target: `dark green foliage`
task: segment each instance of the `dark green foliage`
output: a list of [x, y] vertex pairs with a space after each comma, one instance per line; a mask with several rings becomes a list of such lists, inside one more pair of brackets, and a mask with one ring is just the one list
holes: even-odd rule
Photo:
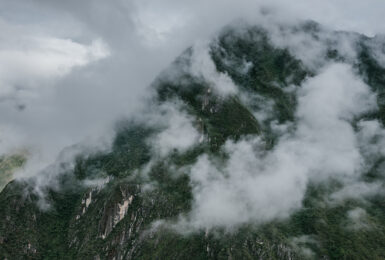
[[32, 247], [29, 251], [28, 244], [36, 245], [39, 233], [37, 225], [36, 218], [37, 206], [32, 202], [36, 201], [36, 197], [32, 196], [25, 196], [26, 183], [18, 183], [14, 182], [9, 183], [2, 192], [2, 196], [0, 198], [0, 215], [2, 219], [2, 222], [0, 226], [0, 255], [2, 258], [17, 259], [23, 259], [24, 257], [28, 257], [32, 259], [38, 259], [42, 256], [40, 252], [34, 253]]
[[260, 132], [258, 123], [249, 110], [235, 97], [223, 97], [212, 94], [208, 87], [203, 83], [196, 82], [193, 78], [191, 84], [179, 86], [173, 85], [173, 82], [160, 82], [157, 86], [160, 101], [178, 98], [185, 102], [188, 106], [189, 112], [199, 119], [198, 123], [201, 131], [210, 137], [210, 145], [213, 151], [216, 151], [228, 138], [236, 140], [242, 135], [257, 134]]
[[122, 123], [118, 130], [117, 135], [113, 144], [112, 151], [106, 154], [104, 153], [99, 154], [86, 158], [78, 157], [76, 162], [75, 175], [80, 179], [84, 179], [87, 177], [93, 177], [93, 175], [103, 172], [118, 177], [124, 177], [131, 174], [131, 171], [142, 166], [150, 160], [150, 150], [146, 143], [146, 138], [150, 136], [152, 130], [140, 125]]
[[359, 58], [358, 68], [359, 72], [363, 75], [364, 79], [369, 86], [376, 92], [377, 96], [377, 101], [379, 108], [379, 110], [368, 114], [365, 118], [370, 119], [379, 119], [382, 124], [385, 125], [385, 68], [381, 67], [373, 57], [369, 48], [366, 43], [367, 39], [366, 38], [362, 38], [360, 46], [359, 55], [358, 60]]
[[171, 230], [161, 229], [153, 235], [145, 240], [134, 256], [139, 259], [152, 259], [155, 257], [159, 259], [252, 259], [256, 259], [260, 258], [269, 259], [286, 259], [297, 255], [290, 250], [288, 246], [283, 240], [275, 238], [267, 240], [262, 232], [254, 227], [248, 226], [241, 229], [235, 233], [218, 230], [214, 233], [197, 232], [186, 236], [178, 234]]
[[4, 188], [7, 183], [12, 180], [12, 175], [15, 170], [21, 167], [25, 164], [26, 160], [25, 156], [22, 152], [21, 154], [15, 154], [8, 156], [0, 156], [0, 191]]
[[57, 193], [50, 192], [50, 201], [52, 209], [48, 210], [39, 216], [38, 221], [39, 236], [38, 243], [41, 251], [41, 255], [46, 259], [71, 259], [71, 253], [68, 246], [68, 226], [74, 214], [74, 211], [80, 198], [80, 194], [65, 191]]
[[[271, 99], [275, 101], [275, 108], [274, 110], [277, 114], [277, 119], [281, 122], [288, 120], [293, 120], [295, 106], [296, 102], [294, 94], [290, 94], [284, 91], [284, 88], [292, 84], [298, 86], [305, 78], [310, 73], [305, 70], [300, 61], [292, 57], [287, 50], [274, 48], [269, 41], [267, 34], [264, 30], [257, 27], [253, 27], [240, 32], [236, 29], [227, 29], [219, 38], [216, 44], [213, 44], [211, 48], [211, 54], [218, 71], [226, 73], [233, 79], [236, 84], [244, 89]], [[250, 68], [246, 68], [244, 64], [249, 64]]]
[[[374, 214], [370, 211], [377, 209], [377, 206], [352, 200], [334, 206], [321, 202], [334, 190], [341, 186], [336, 182], [331, 182], [320, 185], [311, 184], [308, 189], [304, 202], [304, 208], [293, 214], [289, 221], [274, 223], [273, 227], [268, 225], [264, 232], [268, 232], [269, 229], [274, 228], [285, 237], [298, 237], [306, 235], [314, 240], [306, 243], [306, 247], [311, 249], [317, 256], [327, 256], [331, 259], [382, 259], [385, 255], [385, 250], [383, 246], [385, 239], [385, 234], [384, 221], [385, 217], [384, 212]], [[367, 226], [363, 227], [355, 227], [349, 220], [347, 215], [348, 211], [358, 207], [364, 209], [370, 217], [367, 221]]]

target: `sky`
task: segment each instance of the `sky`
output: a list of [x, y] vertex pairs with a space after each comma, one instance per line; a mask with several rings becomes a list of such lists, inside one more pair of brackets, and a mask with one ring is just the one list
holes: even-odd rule
[[[206, 42], [225, 25], [240, 19], [256, 24], [266, 22], [266, 18], [286, 24], [308, 19], [314, 20], [333, 30], [350, 30], [372, 36], [385, 33], [385, 2], [380, 0], [357, 1], [339, 0], [328, 1], [300, 0], [296, 1], [208, 0], [183, 1], [179, 0], [89, 0], [85, 1], [37, 0], [0, 0], [0, 155], [13, 153], [26, 149], [29, 154], [27, 166], [20, 176], [34, 176], [57, 159], [64, 148], [79, 144], [96, 149], [107, 149], [113, 137], [113, 127], [116, 120], [140, 114], [150, 94], [148, 87], [158, 74], [189, 46]], [[153, 142], [157, 150], [164, 155], [174, 146], [186, 149], [192, 142], [181, 138], [172, 139], [181, 127], [194, 142], [200, 138], [192, 128], [187, 116], [176, 112], [174, 108], [165, 106], [166, 120], [178, 122], [176, 126], [172, 125]], [[347, 86], [339, 82], [336, 71], [352, 84], [359, 95], [370, 96], [362, 82], [357, 82], [347, 66], [338, 66], [322, 69], [320, 76], [306, 83], [304, 96], [312, 100], [314, 92], [322, 97], [328, 89], [317, 88], [323, 82], [330, 80], [337, 81], [342, 91]], [[263, 216], [255, 214], [261, 206], [255, 194], [249, 194], [250, 203], [258, 205], [251, 214], [243, 214], [246, 220], [230, 214], [221, 222], [235, 224], [240, 221], [246, 221], [254, 216], [265, 219], [278, 215], [283, 216], [299, 205], [304, 191], [300, 190], [296, 197], [291, 197], [285, 208], [272, 208], [270, 215]], [[297, 113], [309, 122], [303, 124], [295, 138], [282, 142], [270, 159], [274, 161], [283, 151], [292, 149], [293, 142], [299, 142], [303, 148], [308, 140], [308, 127], [314, 127], [313, 114], [301, 114], [301, 111], [308, 111], [308, 99], [303, 99]], [[337, 100], [327, 122], [336, 133], [349, 133], [342, 136], [348, 150], [353, 141], [343, 138], [355, 138], [347, 126], [339, 121], [340, 113], [350, 116], [356, 113], [349, 102], [344, 108]], [[214, 194], [206, 194], [214, 199], [202, 201], [196, 196], [196, 209], [190, 217], [193, 225], [210, 226], [219, 217], [204, 210], [213, 203], [222, 206]], [[216, 182], [196, 187], [198, 194], [216, 192], [209, 189], [216, 186], [220, 192], [230, 185], [236, 194], [244, 183], [231, 182], [219, 178]], [[209, 159], [202, 157], [192, 169], [191, 175], [199, 181], [204, 181], [200, 167], [213, 167]], [[233, 90], [232, 86], [226, 78], [209, 70], [205, 70], [207, 79]], [[306, 184], [310, 165], [298, 170], [290, 181], [296, 180], [287, 192], [298, 183]], [[226, 147], [235, 151], [234, 155], [257, 144], [258, 140], [236, 144], [228, 143]], [[384, 131], [374, 122], [362, 122], [364, 129], [380, 132]], [[354, 172], [358, 169], [345, 169], [343, 165], [331, 164], [331, 169], [339, 168], [343, 172]], [[354, 162], [361, 156], [353, 152], [346, 155], [347, 160]], [[326, 136], [324, 140], [312, 140], [313, 144], [332, 144]], [[238, 199], [228, 194], [241, 213], [245, 204], [237, 205]], [[253, 183], [265, 183], [254, 176], [245, 175]], [[213, 68], [202, 55], [199, 59], [207, 68]], [[221, 171], [230, 171], [232, 167], [239, 167], [231, 162]], [[311, 150], [309, 154], [322, 159], [323, 153], [313, 154]], [[206, 221], [195, 224], [196, 216]], [[237, 169], [240, 174], [246, 169]], [[299, 149], [298, 153], [308, 153]], [[275, 169], [278, 175], [281, 169]], [[322, 102], [316, 97], [315, 102]], [[316, 114], [320, 112], [309, 110]], [[269, 178], [279, 178], [274, 175]]]

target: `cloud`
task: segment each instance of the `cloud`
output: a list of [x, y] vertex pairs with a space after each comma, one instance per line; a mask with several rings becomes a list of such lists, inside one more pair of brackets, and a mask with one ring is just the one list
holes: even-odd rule
[[162, 129], [162, 130], [150, 139], [149, 142], [154, 151], [154, 155], [163, 157], [174, 151], [181, 153], [186, 151], [199, 143], [200, 134], [193, 125], [194, 119], [183, 110], [183, 103], [176, 101], [173, 103], [165, 103], [156, 108], [159, 113], [150, 113], [150, 126]]
[[0, 71], [2, 71], [0, 78], [1, 89], [0, 98], [2, 100], [9, 98], [23, 98], [23, 95], [32, 94], [31, 88], [37, 88], [47, 84], [45, 81], [59, 77], [62, 77], [71, 72], [73, 68], [84, 66], [90, 63], [106, 57], [109, 55], [108, 47], [100, 40], [95, 40], [88, 46], [74, 42], [68, 39], [53, 38], [47, 37], [42, 37], [38, 38], [26, 38], [21, 40], [23, 44], [4, 47], [0, 51]]
[[358, 122], [359, 134], [359, 139], [362, 151], [366, 158], [374, 161], [385, 155], [385, 130], [377, 120], [362, 120]]
[[351, 182], [345, 183], [345, 186], [341, 189], [331, 194], [329, 199], [332, 204], [340, 203], [347, 199], [353, 199], [358, 200], [365, 201], [366, 198], [381, 194], [383, 195], [383, 183], [379, 182], [365, 183], [367, 182], [359, 181], [354, 181], [356, 182]]
[[315, 253], [309, 248], [309, 245], [315, 246], [319, 246], [319, 242], [314, 238], [310, 236], [306, 235], [302, 235], [304, 236], [295, 237], [291, 238], [290, 241], [291, 246], [292, 246], [305, 257], [311, 259], [312, 259], [315, 257]]
[[305, 66], [312, 71], [317, 72], [325, 66], [327, 66], [329, 61], [325, 59], [325, 58], [330, 50], [336, 50], [341, 57], [343, 57], [346, 62], [353, 63], [357, 57], [357, 47], [360, 35], [354, 32], [338, 33], [327, 27], [322, 24], [313, 24], [314, 28], [313, 29], [305, 28], [304, 24], [296, 21], [288, 24], [282, 23], [284, 24], [278, 27], [276, 19], [273, 15], [270, 22], [263, 23], [264, 28], [266, 28], [269, 33], [272, 43], [278, 47], [288, 49], [290, 53], [298, 59], [302, 61]]
[[[288, 217], [292, 212], [301, 208], [308, 182], [315, 182], [326, 181], [331, 178], [339, 180], [345, 183], [358, 179], [363, 169], [363, 159], [357, 141], [357, 136], [351, 124], [353, 118], [376, 107], [375, 97], [366, 84], [356, 76], [352, 68], [346, 64], [332, 64], [323, 69], [322, 73], [305, 81], [298, 91], [298, 106], [296, 114], [297, 121], [294, 132], [283, 135], [276, 146], [270, 151], [264, 151], [263, 142], [257, 137], [249, 137], [237, 142], [227, 141], [224, 148], [225, 153], [229, 155], [229, 159], [223, 164], [203, 154], [191, 168], [190, 174], [194, 200], [192, 212], [182, 217], [176, 225], [177, 229], [184, 230], [221, 227], [232, 228], [248, 222], [261, 223], [272, 220]], [[346, 198], [353, 194], [341, 190]]]
[[203, 78], [215, 91], [221, 95], [228, 95], [237, 93], [237, 87], [229, 76], [225, 73], [218, 72], [209, 52], [209, 43], [207, 42], [205, 43], [201, 42], [197, 43], [193, 46], [191, 60], [191, 65], [189, 68], [191, 76], [192, 75], [199, 78]]
[[371, 226], [369, 221], [369, 217], [367, 213], [364, 209], [357, 207], [347, 212], [347, 217], [350, 223], [348, 223], [347, 228], [350, 229], [356, 230], [365, 229], [370, 229]]

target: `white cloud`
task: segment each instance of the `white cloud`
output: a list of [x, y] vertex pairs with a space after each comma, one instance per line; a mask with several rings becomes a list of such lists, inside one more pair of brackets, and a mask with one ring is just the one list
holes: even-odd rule
[[363, 153], [367, 158], [375, 161], [379, 158], [385, 155], [385, 130], [377, 120], [371, 120], [369, 121], [361, 121], [358, 123], [359, 131], [359, 139], [361, 148]]
[[191, 61], [191, 65], [189, 68], [192, 75], [197, 77], [202, 78], [212, 86], [215, 91], [222, 95], [237, 94], [237, 88], [233, 81], [228, 75], [224, 73], [218, 72], [214, 63], [209, 53], [210, 48], [208, 43], [196, 43], [193, 47]]
[[198, 144], [200, 135], [194, 126], [193, 127], [194, 118], [183, 111], [183, 105], [178, 102], [174, 103], [166, 103], [157, 108], [158, 112], [151, 115], [150, 124], [154, 124], [159, 127], [164, 129], [149, 140], [149, 141], [155, 152], [154, 153], [163, 157], [173, 151], [184, 152]]
[[105, 44], [100, 40], [95, 40], [89, 46], [76, 43], [69, 39], [64, 39], [48, 37], [43, 37], [39, 38], [28, 38], [22, 39], [18, 46], [13, 45], [6, 48], [0, 48], [0, 87], [1, 85], [0, 99], [12, 95], [20, 89], [27, 91], [31, 88], [41, 87], [43, 80], [54, 79], [66, 75], [75, 67], [84, 66], [89, 63], [108, 56], [109, 52]]
[[379, 194], [383, 193], [383, 186], [380, 182], [368, 183], [360, 181], [355, 181], [357, 182], [353, 182], [345, 183], [345, 186], [341, 189], [331, 194], [329, 200], [330, 203], [333, 204], [339, 203], [347, 199], [353, 199], [358, 200], [365, 201], [365, 198], [373, 196]]
[[348, 229], [358, 230], [365, 229], [369, 229], [373, 227], [373, 226], [370, 222], [370, 217], [364, 209], [358, 207], [348, 211], [347, 214], [348, 221], [346, 227]]
[[251, 221], [258, 223], [286, 217], [301, 207], [307, 184], [311, 181], [323, 181], [333, 178], [343, 181], [353, 180], [360, 176], [362, 168], [362, 159], [357, 142], [357, 137], [350, 123], [353, 118], [375, 107], [375, 99], [368, 86], [356, 77], [351, 67], [344, 64], [334, 64], [329, 66], [320, 74], [305, 81], [298, 95], [297, 125], [294, 133], [288, 133], [282, 137], [276, 147], [272, 151], [264, 152], [263, 145], [259, 138], [247, 138], [236, 143], [228, 141], [225, 146], [224, 151], [230, 156], [227, 162], [221, 164], [205, 155], [201, 156], [196, 164], [192, 166], [190, 174], [193, 190], [194, 200], [192, 212], [186, 216], [182, 217], [176, 227], [183, 230], [191, 228], [211, 228], [221, 226], [229, 228]]
[[290, 243], [295, 249], [302, 253], [303, 256], [310, 259], [314, 259], [315, 255], [315, 254], [308, 246], [310, 245], [317, 246], [319, 245], [318, 241], [314, 238], [310, 236], [306, 235], [302, 235], [304, 236], [295, 237], [291, 238]]

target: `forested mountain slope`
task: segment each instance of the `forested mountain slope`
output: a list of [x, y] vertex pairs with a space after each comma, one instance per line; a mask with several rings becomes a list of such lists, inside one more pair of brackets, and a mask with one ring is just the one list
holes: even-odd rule
[[[227, 26], [211, 43], [202, 43], [188, 49], [156, 79], [151, 87], [154, 93], [142, 118], [127, 119], [116, 124], [116, 135], [111, 150], [77, 156], [73, 167], [64, 167], [55, 187], [45, 186], [37, 194], [34, 179], [15, 180], [9, 183], [0, 194], [0, 257], [4, 259], [385, 259], [385, 240], [384, 159], [381, 148], [382, 133], [385, 122], [385, 68], [377, 55], [384, 54], [385, 41], [379, 37], [371, 38], [347, 32], [328, 32], [312, 21], [292, 28], [285, 26], [274, 32], [264, 27], [243, 25]], [[347, 80], [344, 73], [353, 73], [359, 87], [367, 85], [375, 103], [361, 109], [343, 104], [339, 115], [328, 109], [355, 97], [334, 87], [324, 100], [331, 101], [309, 116], [306, 111], [321, 105], [311, 101], [312, 95], [325, 95], [312, 82], [321, 82], [328, 68], [332, 68], [331, 75]], [[344, 149], [333, 151], [334, 146], [325, 141], [339, 142], [339, 135], [333, 135], [334, 120], [329, 126], [329, 118], [335, 118], [357, 138], [357, 154], [351, 155], [362, 159], [359, 170], [348, 176], [345, 164]], [[284, 158], [299, 168], [282, 167], [283, 171], [293, 171], [294, 180], [277, 175], [279, 181], [259, 187], [257, 176], [276, 176], [270, 170], [282, 162]], [[325, 145], [327, 153], [321, 157], [308, 157], [313, 143]], [[326, 133], [322, 131], [322, 122], [332, 136], [316, 141]], [[299, 152], [296, 157], [280, 157], [288, 151]], [[214, 191], [222, 191], [225, 186], [229, 193], [214, 197]], [[313, 122], [319, 122], [309, 135], [304, 135], [305, 130], [313, 127]], [[298, 192], [298, 197], [288, 200], [288, 194], [292, 194]], [[242, 160], [251, 156], [250, 151], [259, 159]], [[319, 162], [308, 162], [308, 158], [321, 158]], [[345, 53], [347, 40], [352, 51]], [[372, 126], [371, 131], [363, 132], [366, 126]], [[207, 176], [200, 175], [208, 166]], [[299, 145], [302, 150], [289, 150]], [[375, 153], [367, 147], [376, 147]], [[225, 209], [215, 205], [228, 205]]]

